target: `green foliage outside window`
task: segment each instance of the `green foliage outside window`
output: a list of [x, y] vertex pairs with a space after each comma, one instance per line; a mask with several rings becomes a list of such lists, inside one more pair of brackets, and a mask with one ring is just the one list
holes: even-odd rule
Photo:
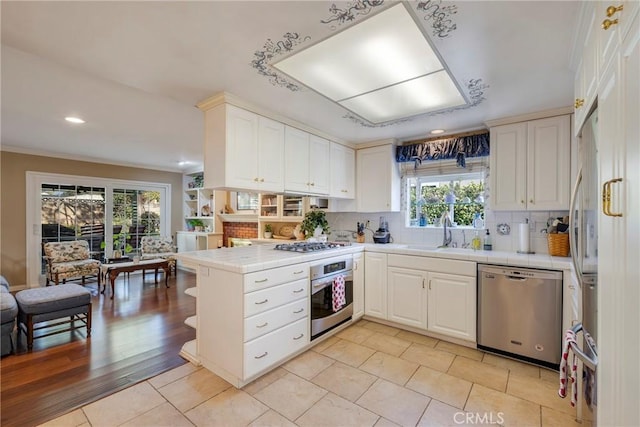
[[[484, 214], [484, 204], [474, 202], [479, 195], [484, 195], [484, 186], [482, 180], [472, 181], [466, 180], [464, 185], [459, 181], [454, 181], [444, 185], [434, 182], [433, 185], [426, 183], [421, 184], [422, 192], [421, 199], [418, 197], [416, 189], [419, 187], [414, 182], [410, 182], [409, 189], [409, 216], [411, 225], [419, 225], [420, 213], [425, 215], [427, 221], [427, 225], [439, 225], [440, 218], [445, 211], [449, 210], [449, 204], [444, 202], [446, 195], [452, 190], [456, 197], [456, 202], [454, 205], [454, 216], [453, 221], [459, 226], [468, 226], [472, 225], [472, 221], [475, 213], [479, 213]], [[464, 203], [467, 198], [470, 202]]]

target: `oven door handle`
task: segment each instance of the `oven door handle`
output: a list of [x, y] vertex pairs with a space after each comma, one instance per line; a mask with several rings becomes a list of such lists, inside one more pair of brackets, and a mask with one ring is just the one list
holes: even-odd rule
[[[321, 279], [317, 281], [312, 281], [311, 283], [312, 293], [315, 293], [319, 291], [324, 288], [332, 285], [334, 280], [337, 275], [330, 278], [330, 280], [322, 279]], [[349, 281], [353, 282], [353, 275], [350, 271], [350, 273], [344, 275], [344, 277], [345, 283]]]

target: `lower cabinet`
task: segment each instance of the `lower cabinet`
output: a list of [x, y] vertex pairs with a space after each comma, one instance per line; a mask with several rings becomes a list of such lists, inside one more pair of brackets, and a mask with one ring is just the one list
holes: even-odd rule
[[429, 273], [428, 278], [428, 330], [468, 341], [476, 341], [476, 277], [472, 277], [439, 273]]
[[197, 266], [198, 283], [196, 344], [197, 359], [205, 367], [237, 387], [242, 387], [257, 375], [281, 362], [310, 343], [309, 284], [309, 263], [300, 263], [286, 266], [243, 274], [201, 265]]
[[404, 255], [373, 253], [365, 252], [365, 314], [369, 317], [373, 317], [472, 342], [476, 342], [476, 263], [474, 262]]
[[364, 258], [362, 253], [355, 253], [353, 256], [353, 320], [361, 318], [364, 314], [365, 295], [364, 288], [365, 277]]
[[381, 253], [375, 253], [365, 252], [365, 280], [366, 286], [364, 312], [368, 316], [375, 317], [383, 319], [387, 319], [387, 254]]
[[425, 288], [425, 283], [427, 279], [427, 273], [422, 271], [393, 267], [388, 267], [387, 280], [387, 319], [399, 323], [423, 329], [427, 329], [427, 294]]

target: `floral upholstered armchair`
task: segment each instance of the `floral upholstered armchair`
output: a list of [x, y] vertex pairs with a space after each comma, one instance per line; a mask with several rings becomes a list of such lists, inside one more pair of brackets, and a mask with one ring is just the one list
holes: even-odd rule
[[141, 260], [161, 258], [169, 261], [170, 270], [173, 270], [175, 275], [176, 261], [176, 251], [171, 237], [167, 236], [143, 236], [140, 243], [141, 253]]
[[90, 258], [89, 245], [86, 240], [74, 240], [76, 241], [54, 242], [46, 242], [42, 244], [43, 250], [43, 256], [46, 262], [46, 281], [47, 287], [52, 280], [57, 286], [61, 280], [63, 284], [69, 279], [75, 279], [80, 278], [84, 285], [86, 276], [96, 276], [100, 284], [100, 270], [101, 262]]

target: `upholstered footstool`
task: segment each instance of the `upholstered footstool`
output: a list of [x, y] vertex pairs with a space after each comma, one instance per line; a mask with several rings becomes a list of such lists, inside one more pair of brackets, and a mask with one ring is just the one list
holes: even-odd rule
[[[53, 287], [29, 289], [18, 292], [15, 297], [17, 301], [19, 310], [18, 317], [18, 343], [21, 336], [20, 332], [26, 332], [28, 350], [32, 350], [34, 338], [40, 338], [59, 333], [71, 331], [85, 327], [87, 338], [91, 335], [91, 292], [78, 284], [63, 284]], [[51, 332], [34, 337], [34, 331], [57, 326], [63, 324], [69, 324], [69, 328], [61, 330], [57, 329]], [[65, 318], [69, 316], [69, 319], [37, 327], [35, 325], [42, 322]], [[80, 321], [81, 325], [76, 325], [75, 321]]]

